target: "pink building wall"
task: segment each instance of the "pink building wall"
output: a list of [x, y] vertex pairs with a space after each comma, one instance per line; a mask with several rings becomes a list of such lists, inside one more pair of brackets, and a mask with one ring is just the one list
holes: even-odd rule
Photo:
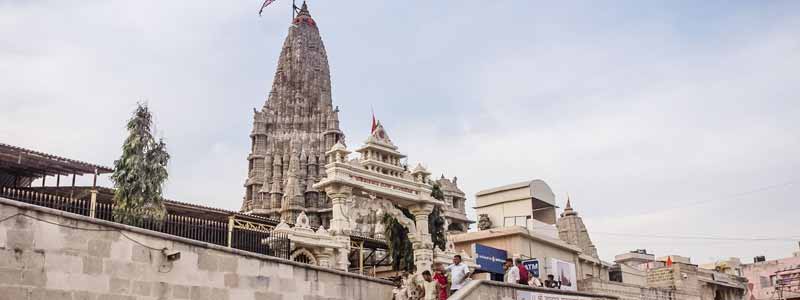
[[[747, 299], [754, 300], [761, 300], [778, 299], [778, 295], [776, 292], [775, 279], [780, 277], [776, 276], [776, 272], [794, 268], [796, 272], [800, 272], [800, 256], [791, 257], [750, 264], [746, 264], [742, 265], [742, 276], [748, 279], [751, 295]], [[800, 293], [784, 292], [784, 298], [787, 299], [796, 297], [800, 297]]]

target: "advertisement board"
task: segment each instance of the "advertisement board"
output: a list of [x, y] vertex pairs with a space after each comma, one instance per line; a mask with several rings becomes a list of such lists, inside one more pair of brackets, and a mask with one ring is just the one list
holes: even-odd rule
[[500, 274], [504, 273], [503, 265], [507, 257], [507, 252], [504, 250], [491, 247], [479, 244], [474, 244], [474, 251], [476, 259], [476, 263], [481, 266], [480, 270], [493, 273]]
[[577, 291], [577, 284], [576, 271], [575, 264], [569, 262], [551, 258], [550, 261], [550, 274], [554, 274], [555, 280], [560, 281], [562, 290], [566, 290]]
[[571, 295], [565, 295], [559, 294], [538, 292], [524, 291], [517, 291], [517, 296], [516, 300], [592, 300], [592, 298], [583, 296]]
[[528, 259], [530, 260], [521, 261], [524, 266], [533, 277], [538, 277], [540, 276], [539, 267], [539, 263], [538, 259]]

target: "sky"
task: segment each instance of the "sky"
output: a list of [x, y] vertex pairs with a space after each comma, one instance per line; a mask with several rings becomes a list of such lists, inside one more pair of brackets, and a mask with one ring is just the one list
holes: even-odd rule
[[[330, 61], [334, 104], [340, 106], [340, 120], [350, 146], [358, 146], [370, 132], [370, 106], [412, 164], [423, 162], [435, 175], [456, 176], [472, 207], [476, 191], [525, 180], [542, 179], [552, 187], [562, 207], [568, 195], [584, 220], [602, 259], [612, 261], [614, 255], [641, 248], [658, 255], [678, 254], [691, 257], [696, 264], [734, 256], [747, 262], [759, 254], [771, 259], [790, 256], [800, 241], [800, 98], [800, 1], [421, 1], [312, 1], [308, 3], [322, 35]], [[147, 103], [154, 113], [157, 135], [165, 139], [172, 157], [166, 198], [238, 211], [243, 197], [253, 108], [264, 105], [291, 16], [289, 0], [277, 0], [258, 17], [259, 0], [220, 1], [0, 0], [0, 142], [110, 166], [120, 156], [126, 121], [139, 101]], [[663, 236], [775, 238], [767, 241], [671, 238]]]

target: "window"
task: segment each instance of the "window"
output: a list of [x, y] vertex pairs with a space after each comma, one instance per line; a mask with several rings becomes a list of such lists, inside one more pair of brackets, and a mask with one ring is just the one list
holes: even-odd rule
[[531, 218], [531, 216], [514, 216], [512, 217], [505, 217], [504, 220], [504, 227], [518, 226], [527, 227], [527, 220]]
[[769, 278], [765, 276], [760, 276], [760, 284], [761, 288], [771, 287], [771, 282]]

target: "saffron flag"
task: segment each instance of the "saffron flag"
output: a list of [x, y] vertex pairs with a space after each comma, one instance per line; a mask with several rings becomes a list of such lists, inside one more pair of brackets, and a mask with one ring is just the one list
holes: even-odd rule
[[374, 132], [377, 126], [376, 120], [375, 116], [374, 111], [371, 106], [372, 120], [371, 130], [370, 133]]
[[666, 262], [666, 266], [668, 267], [672, 267], [673, 263], [672, 258], [671, 260], [671, 256], [668, 256]]
[[264, 8], [265, 8], [269, 5], [275, 1], [276, 0], [265, 0], [261, 7], [259, 11], [259, 15], [260, 17], [262, 13]]

